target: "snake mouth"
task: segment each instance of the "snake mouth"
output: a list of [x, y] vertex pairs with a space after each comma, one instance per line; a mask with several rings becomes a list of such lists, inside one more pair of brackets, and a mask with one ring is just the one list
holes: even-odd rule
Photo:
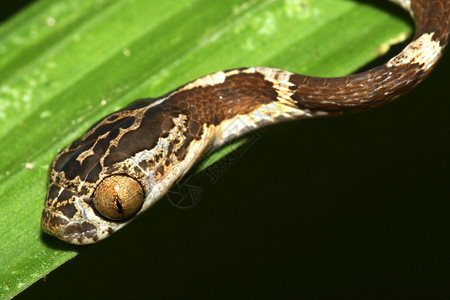
[[48, 208], [45, 208], [42, 215], [41, 224], [43, 231], [50, 235], [54, 236], [61, 240], [68, 242], [72, 244], [81, 245], [94, 243], [112, 234], [114, 230], [109, 226], [103, 226], [102, 231], [94, 224], [86, 220], [70, 221], [67, 217]]

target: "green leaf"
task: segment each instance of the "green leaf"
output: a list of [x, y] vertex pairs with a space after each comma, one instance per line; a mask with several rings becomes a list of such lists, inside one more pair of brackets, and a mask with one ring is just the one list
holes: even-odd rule
[[[235, 0], [222, 1], [192, 0], [122, 0], [74, 0], [70, 1], [37, 1], [0, 27], [0, 152], [2, 156], [0, 163], [0, 298], [12, 297], [77, 254], [80, 248], [66, 245], [40, 233], [40, 217], [46, 192], [48, 165], [59, 150], [81, 134], [96, 120], [138, 98], [156, 97], [200, 76], [220, 70], [246, 66], [270, 66], [315, 76], [336, 76], [349, 74], [378, 56], [380, 46], [397, 37], [410, 33], [411, 29], [405, 21], [390, 15], [387, 11], [355, 1], [319, 0], [251, 1]], [[226, 151], [212, 160], [217, 160], [230, 151]]]

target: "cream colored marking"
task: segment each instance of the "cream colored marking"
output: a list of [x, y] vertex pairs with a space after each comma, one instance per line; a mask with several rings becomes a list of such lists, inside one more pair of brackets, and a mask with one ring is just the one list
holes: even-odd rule
[[99, 136], [93, 145], [87, 150], [86, 150], [79, 155], [76, 160], [77, 161], [80, 163], [80, 166], [86, 158], [92, 155], [94, 155], [94, 151], [93, 150], [99, 141], [99, 140], [104, 138], [110, 133], [108, 132], [104, 134], [100, 136]]
[[95, 144], [90, 148], [81, 153], [76, 159], [80, 164], [81, 165], [86, 158], [94, 154], [93, 148], [98, 141], [98, 139]]
[[186, 115], [180, 114], [179, 113], [178, 118], [173, 118], [172, 120], [176, 127], [174, 128], [178, 128], [181, 127], [185, 128], [184, 132], [186, 129], [184, 124], [187, 119], [188, 121], [188, 117]]
[[[214, 141], [213, 148], [219, 147], [229, 141], [233, 139], [257, 128], [263, 127], [269, 124], [277, 122], [281, 119], [297, 119], [313, 117], [311, 113], [306, 111], [276, 102], [272, 102], [261, 106], [248, 114], [242, 115], [238, 115], [221, 123], [217, 129], [217, 134]], [[316, 115], [322, 115], [320, 111]]]
[[[178, 118], [173, 118], [172, 120], [176, 126], [170, 129], [169, 133], [166, 138], [159, 138], [156, 145], [153, 149], [148, 150], [144, 150], [134, 155], [133, 160], [135, 164], [140, 165], [143, 161], [149, 162], [153, 162], [148, 165], [152, 165], [152, 168], [156, 168], [160, 161], [155, 161], [155, 157], [162, 151], [162, 159], [166, 158], [171, 153], [168, 153], [168, 148], [171, 143], [175, 140], [179, 140], [180, 144], [186, 139], [185, 133], [187, 129], [184, 124], [187, 119], [187, 116], [180, 114]], [[149, 170], [141, 169], [144, 173], [148, 174]], [[173, 151], [177, 151], [179, 147], [175, 147]]]
[[193, 88], [210, 86], [223, 83], [227, 77], [227, 74], [224, 73], [226, 72], [220, 71], [219, 72], [209, 75], [200, 78], [182, 87], [179, 91], [189, 90]]
[[234, 69], [226, 72], [222, 71], [217, 72], [200, 78], [195, 80], [194, 81], [189, 83], [172, 93], [167, 97], [169, 97], [182, 91], [189, 90], [193, 88], [211, 86], [224, 83], [226, 79], [230, 76], [235, 75], [241, 73], [241, 71], [239, 70]]
[[[133, 115], [136, 117], [132, 125], [126, 129], [120, 128], [119, 133], [116, 138], [110, 141], [109, 144], [108, 148], [105, 152], [105, 154], [101, 157], [99, 162], [102, 167], [104, 166], [104, 162], [106, 158], [110, 153], [112, 145], [113, 146], [117, 146], [124, 134], [128, 133], [127, 132], [135, 130], [139, 128], [143, 117], [143, 112], [146, 108], [142, 108], [138, 110], [140, 111], [134, 113]], [[104, 170], [103, 169], [102, 174]]]
[[417, 39], [409, 44], [402, 52], [390, 60], [387, 64], [388, 67], [394, 67], [407, 64], [420, 64], [425, 72], [432, 67], [439, 59], [441, 55], [442, 49], [439, 42], [432, 40], [434, 33], [430, 34], [426, 33], [421, 36]]
[[290, 88], [296, 85], [290, 82], [290, 77], [294, 74], [287, 71], [276, 69], [271, 68], [257, 67], [255, 71], [265, 76], [264, 79], [272, 83], [278, 95], [277, 98], [278, 101], [283, 104], [295, 108], [295, 103], [291, 98], [294, 93]]
[[[165, 101], [170, 97], [170, 95], [167, 97], [163, 97], [144, 107], [144, 109], [148, 110], [149, 109], [160, 104]], [[171, 95], [173, 94], [172, 92]]]
[[183, 177], [191, 168], [201, 155], [203, 155], [214, 135], [216, 130], [213, 126], [208, 127], [203, 124], [203, 133], [201, 138], [190, 143], [186, 151], [187, 151], [185, 159], [171, 166], [162, 180], [155, 184], [146, 199], [141, 210], [138, 214], [142, 213], [155, 203], [158, 200], [167, 193], [167, 192], [178, 179]]

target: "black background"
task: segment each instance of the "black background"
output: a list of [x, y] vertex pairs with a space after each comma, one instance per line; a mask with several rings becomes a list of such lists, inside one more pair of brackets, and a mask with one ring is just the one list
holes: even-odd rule
[[[448, 82], [450, 59], [447, 55], [429, 78], [411, 93], [386, 107], [367, 112], [340, 118], [329, 118], [281, 124], [258, 133], [251, 146], [240, 155], [233, 154], [225, 161], [211, 170], [218, 179], [215, 183], [205, 174], [196, 176], [194, 182], [203, 191], [199, 203], [190, 209], [176, 209], [166, 197], [149, 211], [112, 237], [96, 245], [72, 248], [49, 237], [42, 236], [51, 246], [58, 248], [80, 249], [80, 254], [19, 295], [18, 300], [44, 296], [51, 298], [144, 298], [277, 298], [291, 296], [308, 299], [343, 296], [350, 299], [373, 298], [444, 299], [450, 298], [450, 244], [449, 133], [450, 90]], [[30, 1], [14, 1], [15, 7], [2, 7], [0, 20], [4, 20]]]

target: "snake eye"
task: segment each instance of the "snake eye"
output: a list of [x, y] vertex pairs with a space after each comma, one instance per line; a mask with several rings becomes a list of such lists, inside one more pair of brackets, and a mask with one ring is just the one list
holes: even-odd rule
[[122, 220], [130, 217], [137, 213], [143, 204], [143, 198], [144, 194], [141, 185], [134, 179], [125, 175], [114, 175], [104, 179], [96, 188], [93, 199], [94, 206], [98, 213], [104, 217], [113, 220]]

